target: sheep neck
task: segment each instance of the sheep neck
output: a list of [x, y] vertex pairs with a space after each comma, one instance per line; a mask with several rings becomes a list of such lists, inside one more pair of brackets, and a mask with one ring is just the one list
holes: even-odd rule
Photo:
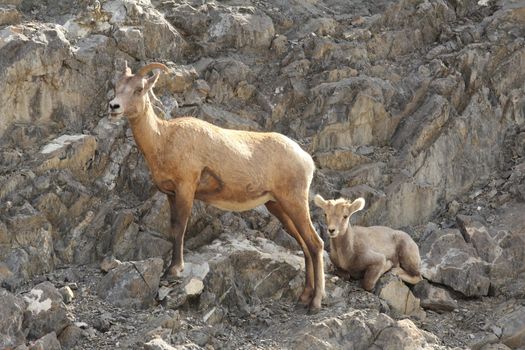
[[349, 222], [346, 232], [334, 238], [330, 238], [331, 242], [330, 242], [332, 247], [336, 247], [340, 252], [344, 252], [344, 255], [351, 256], [354, 250], [354, 233], [350, 223]]
[[129, 119], [130, 124], [136, 144], [144, 155], [150, 167], [157, 165], [158, 161], [156, 154], [159, 154], [160, 148], [159, 140], [161, 140], [161, 132], [162, 120], [159, 119], [154, 112], [151, 103], [147, 100], [143, 111], [132, 118]]

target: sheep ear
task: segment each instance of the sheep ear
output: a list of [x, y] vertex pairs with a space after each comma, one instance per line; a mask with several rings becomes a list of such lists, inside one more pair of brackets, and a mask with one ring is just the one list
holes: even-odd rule
[[150, 91], [153, 87], [157, 81], [157, 80], [159, 77], [160, 73], [158, 72], [151, 77], [146, 80], [146, 83], [144, 87], [144, 93]]
[[322, 196], [318, 194], [314, 197], [314, 201], [315, 205], [321, 208], [325, 208], [324, 207], [326, 203], [326, 202]]
[[348, 201], [345, 204], [346, 213], [347, 215], [351, 215], [357, 211], [358, 211], [364, 208], [365, 206], [365, 202], [364, 198], [357, 198], [356, 200], [352, 202]]
[[361, 197], [354, 200], [354, 201], [351, 206], [352, 206], [352, 211], [355, 212], [359, 211], [363, 209], [365, 205], [365, 199]]

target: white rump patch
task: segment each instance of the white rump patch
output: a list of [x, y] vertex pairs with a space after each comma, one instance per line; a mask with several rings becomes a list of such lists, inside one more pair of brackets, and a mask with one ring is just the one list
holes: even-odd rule
[[45, 299], [44, 301], [40, 301], [41, 297], [42, 297], [43, 291], [38, 289], [32, 289], [28, 294], [24, 296], [24, 300], [28, 303], [27, 310], [34, 314], [39, 314], [40, 312], [49, 310], [51, 308], [52, 302], [50, 298]]

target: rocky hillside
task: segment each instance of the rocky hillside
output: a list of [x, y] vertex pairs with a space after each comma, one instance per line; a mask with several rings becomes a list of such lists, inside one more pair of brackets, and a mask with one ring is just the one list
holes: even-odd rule
[[[0, 0], [0, 349], [203, 349], [446, 349], [450, 348], [501, 349], [525, 348], [525, 0], [291, 0], [244, 0], [212, 1], [190, 0]], [[312, 316], [294, 304], [304, 281], [304, 262], [298, 246], [265, 209], [235, 215], [196, 202], [186, 237], [186, 267], [183, 279], [171, 285], [159, 277], [169, 260], [171, 245], [164, 239], [169, 225], [167, 199], [153, 187], [144, 159], [138, 151], [126, 121], [112, 122], [107, 118], [107, 105], [125, 61], [134, 69], [154, 60], [165, 63], [171, 71], [161, 76], [156, 88], [166, 120], [188, 114], [228, 128], [281, 132], [298, 141], [313, 156], [318, 168], [311, 191], [326, 197], [366, 197], [367, 206], [355, 223], [387, 225], [405, 230], [419, 243], [425, 281], [410, 289], [390, 274], [382, 278], [374, 294], [362, 291], [358, 282], [342, 280], [332, 274], [326, 257], [327, 292], [322, 311]], [[314, 223], [323, 238], [325, 229], [321, 211], [311, 206]]]

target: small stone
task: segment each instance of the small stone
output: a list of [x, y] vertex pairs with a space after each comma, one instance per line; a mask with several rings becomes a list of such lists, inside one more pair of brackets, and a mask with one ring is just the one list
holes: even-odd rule
[[68, 287], [72, 290], [78, 290], [78, 284], [76, 283], [68, 283]]
[[93, 323], [93, 328], [103, 333], [108, 332], [111, 327], [111, 323], [109, 319], [104, 317], [100, 317], [100, 318], [94, 320]]
[[453, 200], [453, 201], [449, 203], [448, 210], [448, 214], [451, 216], [456, 216], [460, 208], [460, 204], [455, 200]]
[[192, 278], [189, 282], [184, 288], [187, 295], [190, 296], [195, 296], [201, 294], [204, 288], [204, 285], [202, 281], [198, 279], [194, 278]]
[[40, 338], [33, 343], [29, 346], [29, 350], [62, 350], [61, 344], [57, 338], [57, 337], [55, 332], [51, 332]]
[[172, 346], [165, 341], [161, 338], [156, 338], [152, 340], [151, 340], [144, 344], [144, 349], [147, 350], [175, 350], [176, 348]]
[[74, 298], [74, 294], [70, 287], [69, 286], [65, 286], [61, 288], [60, 287], [59, 291], [63, 298], [64, 303], [69, 304]]
[[158, 300], [161, 301], [165, 299], [170, 293], [173, 289], [165, 286], [161, 286], [159, 289], [157, 297]]
[[73, 324], [68, 326], [60, 333], [60, 334], [58, 338], [62, 347], [65, 349], [71, 349], [77, 344], [80, 339], [82, 335], [82, 330], [77, 326]]
[[110, 257], [105, 257], [102, 261], [100, 265], [100, 269], [104, 272], [106, 273], [113, 269], [117, 267], [121, 264], [121, 261], [120, 261], [112, 256], [108, 256]]
[[218, 307], [213, 307], [212, 309], [203, 316], [203, 321], [210, 325], [214, 325], [219, 324], [223, 320], [225, 313], [223, 309]]

